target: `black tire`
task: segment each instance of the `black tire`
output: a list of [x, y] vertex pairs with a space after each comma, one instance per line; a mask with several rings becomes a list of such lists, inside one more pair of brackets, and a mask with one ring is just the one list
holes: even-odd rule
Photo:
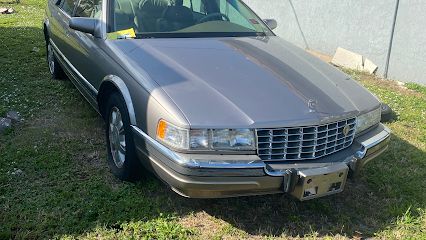
[[[121, 94], [114, 92], [109, 96], [105, 107], [104, 116], [107, 141], [107, 146], [108, 164], [113, 174], [118, 178], [125, 181], [133, 181], [140, 180], [143, 174], [143, 169], [137, 157], [134, 141], [131, 130], [130, 120], [127, 107]], [[123, 130], [124, 132], [125, 151], [124, 154], [124, 162], [121, 163], [117, 158], [117, 151], [121, 151], [122, 144], [118, 142], [119, 147], [113, 142], [118, 143], [113, 139], [118, 137]], [[123, 125], [122, 131], [116, 126], [114, 131], [111, 131], [111, 125], [114, 111], [117, 115], [117, 110], [119, 111]], [[118, 153], [122, 159], [122, 154]], [[118, 136], [111, 136], [116, 135]]]
[[53, 47], [48, 39], [47, 38], [46, 45], [46, 57], [49, 71], [53, 79], [63, 79], [65, 78], [65, 74], [57, 59], [56, 55], [54, 53]]
[[389, 105], [382, 103], [381, 107], [382, 109], [381, 118], [381, 122], [388, 123], [386, 122], [391, 122], [395, 120], [396, 120], [396, 115], [390, 107]]

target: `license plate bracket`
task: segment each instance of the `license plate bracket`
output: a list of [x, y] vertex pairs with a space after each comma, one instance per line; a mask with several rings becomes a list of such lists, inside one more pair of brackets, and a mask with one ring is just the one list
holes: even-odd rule
[[295, 186], [295, 188], [290, 194], [302, 201], [321, 197], [329, 195], [338, 193], [343, 191], [345, 186], [349, 170], [348, 166], [344, 163], [339, 163], [331, 166], [319, 168], [300, 170], [297, 173], [298, 177], [298, 181]]

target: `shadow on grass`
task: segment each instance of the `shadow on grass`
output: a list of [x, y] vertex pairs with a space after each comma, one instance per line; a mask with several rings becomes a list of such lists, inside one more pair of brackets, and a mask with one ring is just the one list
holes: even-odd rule
[[156, 228], [164, 227], [171, 237], [186, 233], [174, 227], [174, 214], [163, 207], [168, 198], [163, 195], [154, 193], [158, 187], [162, 189], [156, 180], [135, 184], [120, 182], [111, 176], [106, 163], [104, 133], [102, 120], [69, 81], [59, 81], [51, 79], [45, 61], [45, 46], [42, 28], [31, 27], [12, 27], [19, 24], [21, 16], [7, 16], [6, 20], [1, 19], [0, 38], [2, 49], [0, 60], [0, 114], [12, 109], [22, 113], [25, 120], [5, 135], [0, 135], [0, 239], [43, 239], [68, 235], [76, 235], [90, 232], [97, 227], [106, 227], [113, 230], [123, 228], [123, 224], [135, 222], [142, 225], [138, 227], [144, 233], [155, 232]]
[[[391, 227], [396, 219], [404, 215], [408, 208], [414, 209], [419, 208], [425, 209], [425, 194], [422, 190], [425, 184], [426, 173], [424, 169], [426, 153], [393, 134], [389, 150], [366, 166], [359, 179], [350, 180], [344, 192], [337, 195], [305, 202], [300, 202], [284, 195], [277, 195], [211, 200], [185, 200], [188, 210], [192, 207], [192, 211], [205, 211], [212, 216], [222, 219], [235, 227], [253, 235], [296, 236], [302, 236], [316, 232], [320, 236], [341, 234], [349, 237], [356, 236], [370, 237], [376, 233]], [[184, 204], [178, 203], [179, 207]]]
[[[89, 105], [69, 81], [54, 81], [48, 78], [47, 68], [43, 62], [44, 50], [39, 53], [32, 53], [33, 45], [24, 44], [28, 41], [43, 49], [42, 29], [32, 28], [21, 28], [7, 29], [1, 28], [0, 35], [9, 36], [17, 32], [25, 37], [18, 42], [7, 43], [8, 52], [0, 62], [3, 75], [0, 79], [4, 85], [0, 89], [6, 93], [12, 93], [16, 87], [21, 90], [15, 97], [19, 100], [28, 99], [28, 106], [22, 109], [33, 108], [39, 110], [30, 122], [25, 122], [1, 140], [0, 151], [0, 238], [48, 238], [69, 235], [73, 236], [90, 233], [99, 228], [114, 232], [125, 231], [141, 231], [142, 235], [157, 231], [176, 231], [165, 237], [178, 237], [184, 230], [174, 228], [179, 217], [187, 216], [193, 213], [204, 212], [250, 234], [268, 236], [273, 235], [300, 236], [317, 232], [320, 236], [341, 234], [349, 236], [361, 235], [367, 237], [388, 228], [397, 217], [403, 215], [409, 207], [424, 209], [426, 196], [423, 190], [426, 177], [424, 158], [426, 153], [393, 134], [389, 150], [379, 158], [369, 164], [358, 181], [349, 181], [346, 191], [338, 195], [301, 203], [283, 195], [262, 196], [207, 200], [186, 199], [178, 196], [157, 180], [150, 177], [138, 183], [124, 183], [115, 179], [108, 170], [105, 158], [105, 144], [102, 120]], [[23, 170], [22, 174], [11, 174], [15, 169]], [[7, 108], [10, 104], [1, 103], [0, 107]], [[201, 223], [206, 219], [194, 219]], [[135, 222], [140, 228], [134, 230]], [[154, 238], [162, 237], [154, 234]]]

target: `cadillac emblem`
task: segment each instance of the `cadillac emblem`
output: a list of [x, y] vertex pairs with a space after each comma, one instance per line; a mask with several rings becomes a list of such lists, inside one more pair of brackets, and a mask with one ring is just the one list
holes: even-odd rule
[[311, 99], [308, 101], [309, 112], [316, 112], [317, 102], [317, 100]]
[[342, 132], [345, 137], [349, 135], [350, 130], [351, 130], [349, 125], [345, 125], [342, 131]]

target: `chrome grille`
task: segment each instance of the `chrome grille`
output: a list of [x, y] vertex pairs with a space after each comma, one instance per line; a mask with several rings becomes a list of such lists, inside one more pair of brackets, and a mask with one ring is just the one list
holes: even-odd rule
[[[259, 157], [263, 160], [279, 161], [284, 160], [300, 160], [315, 159], [344, 149], [350, 146], [354, 140], [356, 118], [349, 119], [323, 125], [302, 127], [281, 128], [267, 129], [257, 129], [257, 150]], [[344, 128], [347, 134], [346, 136], [344, 133]]]

